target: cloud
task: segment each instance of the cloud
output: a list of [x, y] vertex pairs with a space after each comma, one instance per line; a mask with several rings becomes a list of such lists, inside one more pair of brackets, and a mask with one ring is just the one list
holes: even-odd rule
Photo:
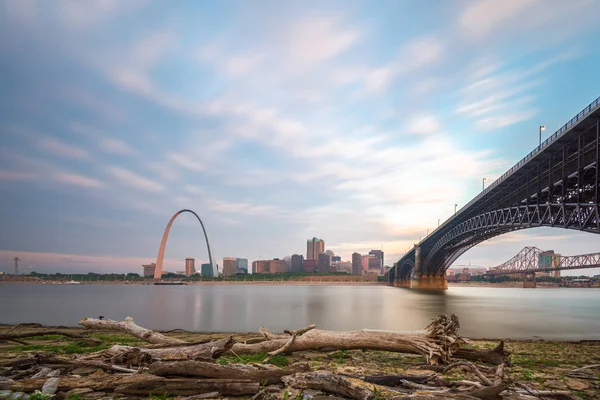
[[24, 172], [4, 170], [0, 170], [0, 181], [30, 181], [39, 179], [41, 177], [37, 174], [32, 172]]
[[167, 159], [173, 163], [181, 167], [191, 171], [198, 172], [205, 170], [204, 166], [201, 162], [192, 159], [184, 154], [180, 153], [171, 153], [167, 155]]
[[422, 134], [431, 134], [439, 132], [440, 125], [435, 116], [429, 115], [423, 115], [415, 118], [409, 125], [409, 131], [413, 133]]
[[104, 186], [104, 184], [97, 180], [92, 178], [86, 177], [82, 175], [76, 173], [68, 172], [56, 172], [51, 175], [53, 180], [57, 182], [80, 187], [87, 188], [100, 188]]
[[459, 19], [460, 27], [471, 37], [475, 39], [482, 39], [496, 30], [506, 25], [506, 23], [514, 19], [522, 12], [528, 8], [533, 7], [536, 3], [540, 4], [538, 0], [505, 0], [501, 1], [489, 0], [481, 0], [473, 2], [464, 10]]
[[149, 179], [136, 174], [129, 170], [121, 167], [114, 166], [110, 166], [107, 170], [112, 177], [123, 183], [144, 191], [157, 193], [164, 191], [164, 186], [157, 182], [155, 182]]
[[57, 139], [53, 138], [43, 138], [38, 142], [42, 148], [46, 150], [62, 157], [78, 159], [83, 159], [88, 157], [88, 152], [85, 150], [69, 144], [67, 144]]
[[126, 143], [121, 140], [112, 138], [102, 138], [100, 141], [100, 145], [103, 150], [108, 153], [127, 156], [133, 156], [137, 155], [137, 151], [130, 146]]

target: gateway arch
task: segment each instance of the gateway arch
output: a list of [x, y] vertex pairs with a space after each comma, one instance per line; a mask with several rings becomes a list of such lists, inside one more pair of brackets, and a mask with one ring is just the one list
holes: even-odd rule
[[178, 216], [183, 213], [190, 213], [194, 215], [198, 220], [202, 228], [206, 241], [208, 252], [209, 260], [211, 267], [213, 271], [213, 276], [215, 273], [215, 266], [213, 261], [211, 248], [207, 234], [203, 223], [199, 216], [193, 211], [188, 209], [182, 209], [174, 214], [171, 218], [167, 225], [163, 234], [157, 258], [155, 271], [154, 278], [156, 280], [160, 280], [162, 275], [162, 269], [165, 249], [171, 227], [173, 223]]

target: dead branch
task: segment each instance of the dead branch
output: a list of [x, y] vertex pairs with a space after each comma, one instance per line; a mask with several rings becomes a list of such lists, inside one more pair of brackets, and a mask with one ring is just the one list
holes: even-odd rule
[[509, 366], [511, 365], [509, 357], [511, 353], [504, 349], [504, 342], [502, 339], [495, 349], [480, 349], [460, 348], [453, 353], [453, 357], [456, 358], [487, 363], [495, 365], [499, 365], [503, 363]]
[[311, 330], [316, 328], [316, 325], [312, 324], [301, 329], [295, 331], [285, 330], [284, 332], [289, 335], [292, 335], [288, 342], [278, 349], [269, 353], [267, 357], [263, 362], [265, 364], [269, 362], [272, 358], [279, 354], [283, 353], [289, 349], [289, 348], [294, 342], [297, 336], [300, 336], [305, 333]]
[[177, 378], [173, 379], [159, 378], [148, 381], [142, 381], [121, 385], [115, 388], [115, 393], [146, 396], [150, 394], [155, 395], [165, 395], [190, 396], [205, 393], [217, 392], [221, 395], [237, 396], [250, 395], [254, 395], [260, 390], [260, 383], [244, 380], [222, 379], [193, 379]]
[[508, 389], [507, 385], [501, 382], [500, 384], [477, 389], [469, 393], [472, 396], [481, 399], [485, 399], [492, 398], [502, 392]]
[[155, 362], [150, 366], [149, 373], [159, 376], [189, 376], [220, 379], [235, 377], [239, 379], [255, 381], [270, 384], [280, 383], [283, 376], [291, 375], [297, 373], [306, 372], [310, 370], [309, 365], [305, 363], [294, 365], [288, 368], [278, 368], [265, 370], [252, 365], [239, 364], [221, 365], [214, 363], [209, 363], [198, 361], [177, 361], [175, 362]]
[[134, 373], [138, 373], [141, 371], [121, 366], [108, 364], [101, 361], [89, 360], [74, 359], [59, 357], [48, 356], [42, 355], [38, 360], [38, 364], [43, 365], [52, 364], [69, 365], [81, 367], [95, 367], [106, 370], [111, 370], [119, 372]]
[[286, 385], [296, 389], [309, 389], [318, 390], [339, 395], [347, 398], [359, 400], [370, 400], [375, 398], [375, 394], [339, 376], [321, 373], [305, 373], [281, 377]]
[[427, 382], [437, 376], [435, 374], [421, 375], [408, 375], [404, 374], [390, 375], [382, 375], [362, 376], [345, 374], [341, 373], [340, 376], [348, 377], [362, 380], [369, 383], [386, 386], [399, 386], [402, 380], [418, 383], [423, 383]]
[[473, 373], [475, 373], [482, 383], [487, 386], [493, 386], [493, 383], [484, 375], [479, 370], [474, 364], [468, 361], [458, 361], [447, 366], [442, 372], [446, 373], [455, 368], [462, 366], [469, 368]]
[[499, 385], [503, 382], [504, 370], [504, 363], [498, 366], [495, 374], [495, 378], [494, 385], [498, 386]]
[[58, 331], [54, 330], [41, 330], [43, 331], [30, 332], [26, 333], [6, 334], [0, 334], [0, 340], [9, 340], [21, 343], [25, 343], [18, 340], [19, 339], [41, 336], [48, 335], [58, 335], [70, 338], [72, 338], [90, 345], [98, 345], [102, 342], [101, 340], [67, 332]]
[[123, 321], [104, 320], [89, 318], [84, 318], [78, 323], [88, 329], [94, 329], [115, 330], [127, 333], [135, 337], [150, 343], [157, 344], [171, 344], [186, 343], [183, 340], [169, 337], [140, 326], [136, 325], [132, 317], [128, 317]]

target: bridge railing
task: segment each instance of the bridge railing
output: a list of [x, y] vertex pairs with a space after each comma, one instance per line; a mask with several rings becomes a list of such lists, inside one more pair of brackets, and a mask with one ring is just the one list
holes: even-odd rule
[[[600, 97], [598, 97], [586, 107], [554, 133], [516, 164], [507, 171], [500, 177], [472, 199], [469, 203], [459, 209], [455, 215], [457, 215], [467, 209], [501, 183], [536, 155], [563, 135], [579, 122], [600, 107]], [[430, 233], [430, 235], [438, 229], [444, 226], [451, 218], [447, 220], [439, 227]]]

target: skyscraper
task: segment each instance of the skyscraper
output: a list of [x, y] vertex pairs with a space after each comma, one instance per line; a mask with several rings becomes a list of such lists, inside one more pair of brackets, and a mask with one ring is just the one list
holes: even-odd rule
[[294, 254], [291, 258], [291, 272], [297, 272], [295, 273], [303, 272], [303, 266], [304, 258], [303, 256], [298, 254]]
[[315, 237], [311, 239], [307, 240], [307, 255], [306, 260], [318, 260], [318, 255], [325, 252], [324, 241]]
[[223, 260], [223, 264], [222, 275], [224, 276], [228, 276], [233, 275], [237, 273], [237, 258], [228, 257], [224, 257]]
[[368, 254], [374, 256], [380, 260], [380, 268], [383, 273], [384, 259], [384, 252], [381, 250], [371, 250]]
[[248, 272], [248, 260], [244, 258], [237, 258], [237, 272], [247, 274]]
[[189, 257], [185, 259], [185, 275], [189, 276], [188, 277], [195, 274], [196, 273], [195, 266], [195, 259]]
[[331, 259], [329, 255], [324, 253], [320, 253], [318, 257], [318, 271], [321, 273], [329, 273], [330, 271]]
[[352, 274], [357, 275], [362, 275], [362, 255], [356, 252], [352, 254]]
[[143, 269], [143, 275], [145, 278], [148, 277], [154, 277], [154, 276], [156, 265], [155, 263], [151, 263], [151, 264], [142, 265]]

